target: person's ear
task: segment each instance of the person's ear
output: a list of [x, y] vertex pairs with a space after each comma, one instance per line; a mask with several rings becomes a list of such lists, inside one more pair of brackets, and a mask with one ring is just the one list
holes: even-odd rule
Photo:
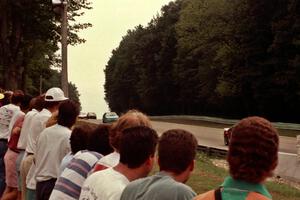
[[196, 161], [194, 159], [191, 163], [189, 168], [191, 172], [194, 170]]
[[152, 168], [155, 162], [154, 157], [155, 156], [149, 156], [148, 158], [144, 163], [145, 167], [146, 165], [147, 167], [152, 169]]
[[153, 169], [155, 161], [154, 156], [149, 156], [147, 160], [145, 161], [143, 165], [145, 167], [143, 167], [145, 171], [145, 176], [147, 176], [152, 169]]
[[148, 160], [148, 164], [151, 166], [153, 166], [155, 162], [155, 157], [154, 156], [150, 156]]

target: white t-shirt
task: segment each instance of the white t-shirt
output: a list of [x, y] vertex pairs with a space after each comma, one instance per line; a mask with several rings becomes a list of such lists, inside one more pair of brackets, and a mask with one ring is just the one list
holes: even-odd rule
[[8, 139], [11, 130], [13, 126], [14, 122], [11, 123], [12, 118], [15, 114], [16, 112], [20, 110], [19, 106], [17, 106], [13, 104], [10, 104], [0, 107], [0, 139]]
[[129, 180], [122, 174], [118, 172], [112, 168], [109, 168], [104, 170], [93, 173], [92, 175], [87, 178], [82, 187], [81, 193], [80, 196], [80, 200], [119, 200], [124, 189], [129, 183]]
[[[52, 116], [50, 115], [52, 115], [50, 111], [46, 109], [44, 109], [38, 113], [34, 116], [33, 117], [31, 122], [29, 126], [30, 127], [30, 131], [28, 135], [27, 141], [26, 152], [29, 153], [35, 153], [36, 149], [36, 144], [39, 136], [41, 132], [45, 129], [47, 120]], [[36, 166], [33, 162], [26, 177], [26, 187], [30, 189], [35, 190], [36, 188], [36, 183], [35, 174]]]
[[49, 110], [45, 109], [43, 109], [43, 110], [35, 115], [32, 120], [30, 126], [29, 124], [30, 130], [30, 131], [28, 135], [27, 143], [26, 152], [31, 153], [35, 153], [37, 140], [41, 132], [45, 129], [47, 120], [51, 117], [51, 113]]
[[30, 125], [33, 118], [38, 112], [38, 111], [34, 109], [30, 111], [29, 111], [25, 116], [23, 124], [20, 135], [19, 140], [17, 145], [18, 149], [26, 149], [27, 143], [27, 141], [28, 135], [31, 130], [30, 129]]
[[66, 155], [71, 151], [70, 144], [71, 129], [57, 124], [54, 125], [43, 130], [38, 139], [35, 155], [36, 167], [35, 173], [36, 181], [40, 182], [43, 181], [49, 180], [53, 178], [57, 178], [60, 174], [60, 164], [65, 155]]
[[120, 158], [120, 154], [117, 152], [115, 151], [101, 158], [96, 164], [93, 169], [90, 173], [91, 174], [97, 171], [98, 171], [109, 168], [110, 167], [115, 167], [119, 162]]

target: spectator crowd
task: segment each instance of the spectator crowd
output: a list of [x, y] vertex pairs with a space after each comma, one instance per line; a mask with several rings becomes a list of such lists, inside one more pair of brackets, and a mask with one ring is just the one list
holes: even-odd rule
[[[45, 94], [35, 97], [24, 94], [21, 90], [11, 91], [0, 91], [0, 196], [2, 200], [127, 200], [208, 200], [212, 199], [221, 200], [264, 200], [273, 199], [264, 185], [265, 180], [270, 177], [278, 162], [278, 149], [279, 139], [277, 131], [268, 120], [260, 117], [250, 117], [243, 119], [234, 126], [231, 136], [227, 158], [229, 166], [229, 175], [219, 187], [201, 194], [197, 194], [186, 183], [195, 167], [195, 159], [198, 142], [193, 134], [183, 129], [171, 129], [166, 131], [159, 137], [157, 133], [152, 127], [149, 118], [144, 114], [136, 110], [130, 110], [124, 114], [115, 122], [107, 125], [101, 124], [94, 128], [87, 125], [77, 125], [76, 121], [79, 114], [79, 104], [65, 97], [63, 91], [59, 88], [54, 87], [49, 89]], [[149, 175], [156, 162], [159, 168], [157, 173]]]

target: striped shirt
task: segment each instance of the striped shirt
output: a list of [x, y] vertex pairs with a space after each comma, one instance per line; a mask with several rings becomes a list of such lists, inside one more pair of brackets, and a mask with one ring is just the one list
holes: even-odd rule
[[80, 151], [76, 153], [71, 161], [58, 179], [53, 190], [49, 200], [74, 200], [79, 198], [81, 190], [82, 185], [91, 169], [92, 169], [97, 162], [102, 156], [102, 155], [96, 152], [84, 150], [85, 151]]

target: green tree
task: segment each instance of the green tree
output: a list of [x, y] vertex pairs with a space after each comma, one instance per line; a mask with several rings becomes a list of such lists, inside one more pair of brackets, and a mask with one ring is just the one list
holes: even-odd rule
[[222, 116], [240, 118], [251, 115], [259, 115], [274, 121], [292, 121], [299, 122], [298, 115], [300, 111], [300, 4], [300, 0], [262, 0], [235, 0], [231, 1], [219, 0], [180, 0], [170, 3], [162, 8], [161, 15], [154, 17], [147, 27], [138, 26], [133, 30], [129, 31], [115, 50], [105, 69], [106, 77], [105, 89], [106, 99], [111, 109], [121, 113], [130, 108], [137, 108], [149, 114], [189, 114]]
[[109, 102], [110, 109], [116, 111], [120, 113], [125, 111], [131, 108], [137, 108], [136, 105], [139, 105], [139, 97], [136, 91], [136, 85], [139, 81], [139, 77], [136, 70], [139, 66], [139, 58], [135, 54], [139, 44], [138, 42], [142, 32], [143, 32], [143, 26], [138, 26], [132, 31], [128, 31], [126, 36], [124, 36], [121, 42], [119, 47], [112, 52], [112, 56], [109, 61], [105, 69], [106, 79], [104, 86], [105, 90], [106, 97], [106, 101]]
[[[39, 91], [38, 84], [35, 83], [40, 81], [40, 76], [42, 76], [44, 81], [49, 81], [46, 78], [51, 67], [60, 67], [57, 57], [55, 53], [58, 49], [58, 45], [60, 38], [60, 26], [55, 15], [51, 1], [43, 2], [36, 0], [18, 0], [14, 1], [2, 0], [0, 3], [0, 69], [1, 70], [0, 81], [3, 88], [10, 89], [20, 88], [26, 91], [35, 92]], [[78, 37], [77, 32], [92, 25], [88, 23], [78, 24], [75, 21], [75, 17], [80, 16], [84, 14], [83, 9], [91, 9], [90, 4], [87, 0], [69, 0], [68, 18], [70, 23], [69, 30], [69, 44], [73, 45], [86, 41]], [[38, 72], [30, 73], [34, 71], [36, 68]]]
[[174, 87], [172, 73], [172, 61], [176, 54], [176, 49], [175, 24], [178, 20], [181, 3], [177, 0], [162, 8], [161, 14], [153, 18], [147, 27], [138, 26], [133, 30], [128, 31], [126, 36], [124, 36], [118, 48], [113, 51], [113, 54], [108, 63], [105, 70], [106, 77], [105, 88], [106, 99], [112, 111], [123, 112], [131, 108], [139, 109], [150, 114], [161, 114], [167, 112], [173, 112], [173, 99], [176, 98], [175, 94], [176, 88]]
[[222, 73], [226, 68], [230, 71], [231, 61], [231, 56], [236, 50], [231, 37], [232, 30], [230, 28], [229, 24], [232, 23], [232, 13], [234, 1], [229, 2], [227, 1], [213, 0], [209, 1], [205, 0], [198, 1], [192, 0], [184, 1], [183, 9], [181, 11], [180, 19], [176, 25], [176, 31], [178, 40], [177, 53], [177, 57], [174, 63], [174, 75], [177, 82], [179, 92], [178, 99], [178, 105], [180, 105], [181, 113], [192, 114], [209, 112], [211, 108], [218, 110], [222, 103], [222, 98], [233, 93], [230, 83], [221, 79]]

